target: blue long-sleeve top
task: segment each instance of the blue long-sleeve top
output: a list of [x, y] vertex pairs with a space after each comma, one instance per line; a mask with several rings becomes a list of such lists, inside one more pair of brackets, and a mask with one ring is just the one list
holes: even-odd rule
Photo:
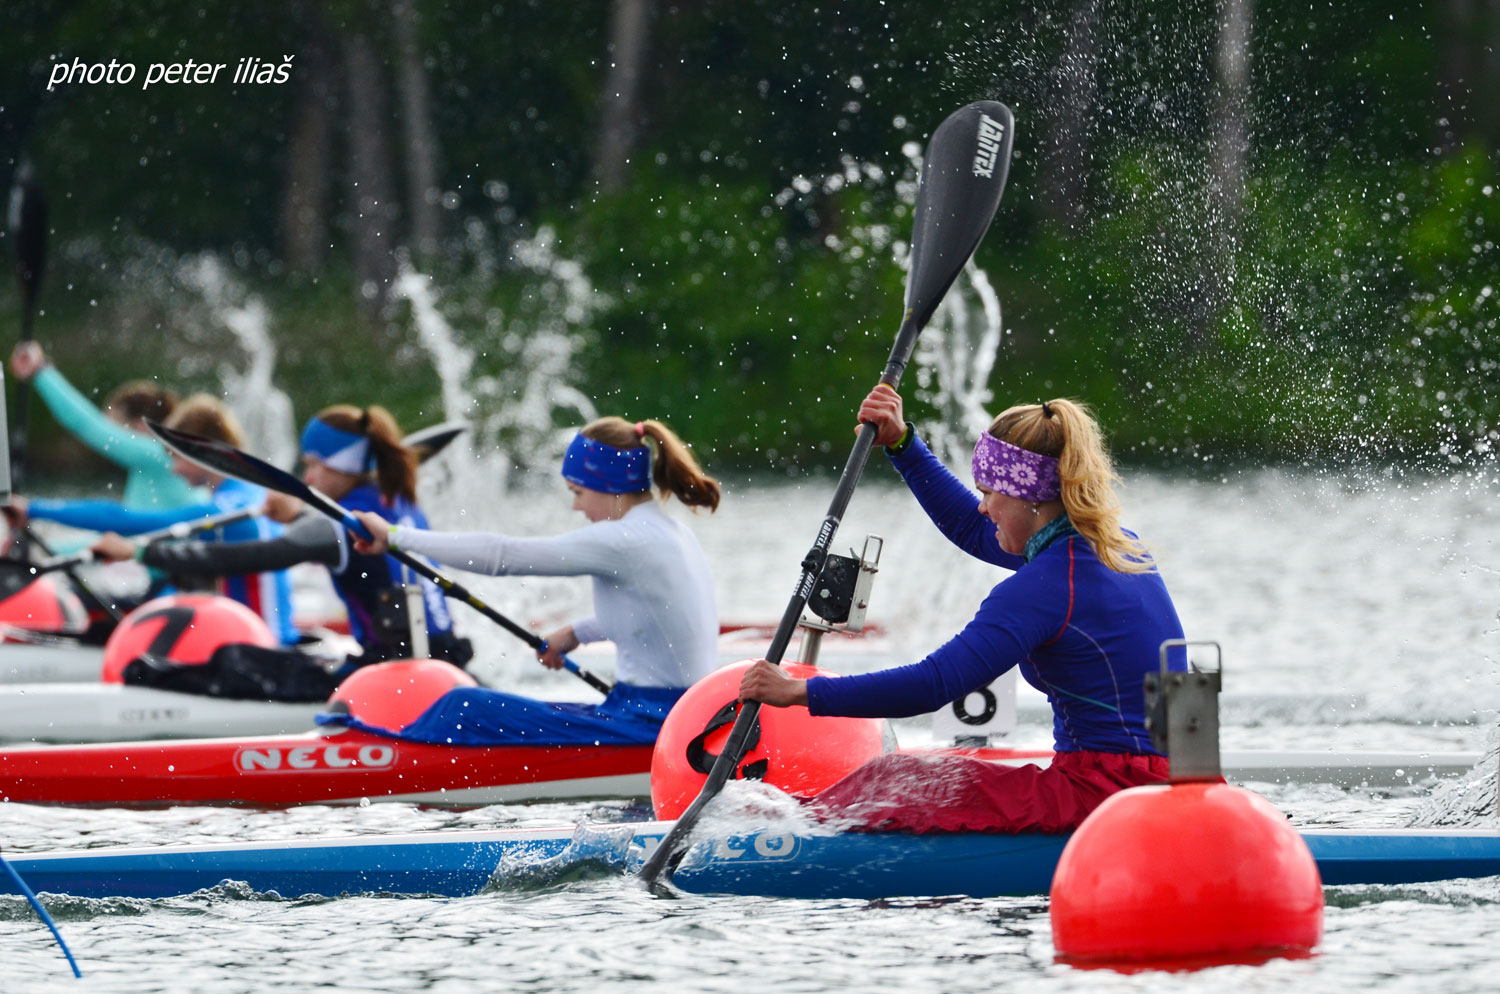
[[[971, 621], [949, 641], [919, 663], [864, 675], [810, 679], [806, 690], [813, 715], [904, 717], [935, 711], [1018, 666], [1023, 679], [1046, 694], [1054, 713], [1055, 750], [1154, 754], [1144, 722], [1144, 676], [1158, 670], [1161, 642], [1184, 637], [1175, 608], [1158, 572], [1121, 573], [1106, 567], [1063, 515], [1034, 535], [1022, 557], [1001, 550], [993, 523], [979, 513], [977, 497], [917, 439], [892, 461], [927, 514], [947, 539], [971, 555], [1015, 572], [992, 589]], [[1170, 662], [1174, 670], [1185, 666], [1179, 649]]]
[[[431, 580], [404, 575], [405, 567], [391, 555], [369, 556], [355, 552], [343, 526], [315, 512], [307, 512], [287, 525], [280, 537], [230, 542], [166, 539], [151, 543], [142, 553], [141, 562], [172, 575], [209, 576], [256, 573], [285, 569], [304, 562], [321, 564], [329, 570], [335, 590], [347, 609], [351, 635], [360, 642], [363, 652], [376, 659], [387, 649], [379, 621], [383, 600], [395, 588], [416, 579], [423, 593], [428, 634], [442, 634], [452, 631], [452, 620], [443, 594]], [[428, 522], [420, 508], [400, 496], [387, 503], [373, 484], [362, 484], [338, 500], [347, 509], [373, 512], [393, 523], [425, 528]]]
[[[340, 562], [330, 568], [337, 593], [346, 606], [352, 635], [363, 644], [374, 643], [377, 614], [380, 592], [412, 580], [419, 582], [422, 591], [429, 632], [447, 632], [452, 630], [452, 621], [444, 595], [434, 583], [413, 573], [391, 555], [369, 556], [354, 551], [345, 531], [339, 527], [338, 533], [341, 550]], [[393, 524], [426, 529], [429, 523], [423, 511], [416, 505], [398, 496], [394, 502], [384, 501], [375, 485], [363, 484], [341, 498], [339, 503], [347, 509], [373, 512]]]
[[[123, 535], [133, 535], [244, 508], [258, 508], [265, 503], [265, 489], [227, 477], [212, 490], [207, 501], [170, 508], [129, 508], [118, 502], [106, 500], [71, 500], [31, 499], [26, 510], [32, 518], [56, 521], [70, 526], [99, 532], [113, 531]], [[293, 623], [290, 581], [285, 569], [219, 577], [219, 593], [239, 601], [263, 617], [273, 636], [285, 644], [296, 643], [298, 634]], [[282, 526], [262, 517], [253, 517], [217, 529], [213, 535], [217, 541], [236, 542], [273, 538], [282, 534]]]
[[33, 377], [35, 389], [59, 423], [83, 442], [127, 471], [121, 502], [128, 507], [169, 508], [202, 501], [205, 492], [190, 485], [172, 471], [171, 457], [163, 446], [153, 438], [115, 423], [81, 393], [54, 367], [46, 364]]

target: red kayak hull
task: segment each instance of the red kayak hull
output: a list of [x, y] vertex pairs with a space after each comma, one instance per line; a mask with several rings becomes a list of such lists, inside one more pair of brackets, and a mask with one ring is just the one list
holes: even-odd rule
[[[456, 807], [545, 800], [649, 796], [651, 746], [445, 746], [400, 741], [345, 728], [334, 733], [50, 746], [20, 746], [0, 750], [0, 800], [23, 803], [144, 807], [233, 804], [262, 807], [397, 800]], [[1052, 754], [1045, 750], [975, 749], [914, 750], [968, 755], [1003, 762], [1047, 761]]]
[[239, 739], [208, 739], [59, 746], [24, 746], [0, 750], [0, 799], [13, 802], [108, 806], [154, 807], [189, 804], [233, 804], [265, 806], [395, 800], [463, 807], [502, 802], [648, 795], [652, 746], [443, 746], [399, 741], [348, 729], [329, 735], [314, 733]]

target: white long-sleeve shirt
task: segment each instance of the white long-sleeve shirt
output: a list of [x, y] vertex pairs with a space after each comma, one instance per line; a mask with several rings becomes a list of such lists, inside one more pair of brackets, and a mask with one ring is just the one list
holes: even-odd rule
[[491, 575], [593, 576], [594, 616], [573, 621], [573, 631], [581, 643], [610, 639], [618, 647], [616, 678], [631, 685], [653, 687], [688, 687], [715, 668], [718, 622], [713, 580], [704, 552], [691, 530], [665, 513], [653, 500], [634, 506], [619, 520], [596, 522], [564, 535], [548, 537], [515, 537], [489, 533], [435, 532], [401, 526], [392, 535], [396, 547], [456, 568]]

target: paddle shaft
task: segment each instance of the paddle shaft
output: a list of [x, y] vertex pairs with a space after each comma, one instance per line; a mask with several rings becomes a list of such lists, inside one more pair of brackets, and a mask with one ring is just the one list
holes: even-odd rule
[[[140, 546], [164, 539], [185, 538], [194, 533], [224, 527], [255, 516], [257, 512], [255, 508], [243, 508], [191, 521], [179, 522], [163, 528], [139, 534], [131, 538]], [[48, 560], [34, 564], [33, 568], [38, 575], [60, 569], [65, 570], [95, 561], [90, 549], [69, 555], [54, 557]]]
[[[462, 601], [525, 642], [538, 652], [546, 651], [547, 643], [534, 633], [522, 627], [481, 600], [470, 591], [418, 558], [393, 546], [387, 552], [410, 569], [434, 583], [449, 597]], [[321, 512], [339, 521], [353, 533], [367, 539], [374, 537], [363, 524], [330, 498], [310, 486], [305, 499]], [[612, 685], [584, 669], [571, 659], [563, 656], [563, 664], [566, 669], [606, 696], [612, 691]]]
[[[64, 571], [83, 597], [94, 607], [106, 613], [116, 622], [123, 620], [123, 616], [116, 606], [95, 593], [77, 571], [76, 567], [92, 561], [93, 555], [88, 550], [68, 556], [54, 556], [50, 548], [28, 525], [23, 531], [28, 540], [52, 558], [29, 567], [34, 577], [58, 570]], [[193, 521], [176, 523], [170, 526], [136, 536], [136, 540], [144, 544], [163, 538], [184, 537], [195, 532], [225, 526], [253, 516], [254, 509], [241, 509]]]
[[[993, 101], [979, 101], [951, 114], [932, 134], [924, 160], [914, 216], [905, 314], [880, 382], [895, 390], [907, 365], [919, 334], [983, 237], [997, 209], [1007, 176], [1014, 122], [1008, 107]], [[863, 423], [815, 543], [803, 561], [801, 578], [777, 629], [765, 659], [778, 665], [825, 564], [829, 548], [874, 444], [876, 425]], [[715, 797], [741, 761], [758, 718], [760, 702], [745, 702], [699, 793], [644, 865], [640, 875], [649, 886], [680, 858], [679, 848], [707, 803]]]
[[[9, 206], [10, 231], [16, 250], [16, 271], [22, 294], [22, 327], [19, 341], [24, 343], [33, 340], [37, 299], [47, 260], [48, 214], [46, 199], [36, 182], [31, 164], [24, 161], [18, 168]], [[29, 380], [23, 380], [17, 387], [16, 414], [10, 437], [11, 484], [13, 491], [22, 491], [26, 465], [26, 447], [30, 389]]]
[[[148, 419], [147, 428], [172, 450], [187, 459], [219, 475], [229, 476], [300, 499], [324, 515], [342, 523], [353, 534], [367, 539], [374, 538], [361, 522], [335, 501], [291, 474], [227, 444], [170, 428]], [[545, 651], [545, 641], [519, 626], [425, 563], [397, 549], [390, 549], [392, 556], [422, 576], [437, 584], [447, 595], [460, 599], [540, 651]], [[565, 656], [562, 663], [566, 669], [606, 695], [613, 689], [610, 685], [585, 671]]]
[[[123, 615], [113, 603], [105, 600], [92, 590], [76, 569], [76, 563], [61, 567], [86, 601], [91, 602], [91, 605], [107, 614], [116, 622], [123, 620]], [[28, 525], [22, 528], [22, 535], [27, 543], [34, 544], [46, 554], [52, 556], [52, 549]]]
[[[861, 426], [814, 544], [802, 562], [802, 573], [770, 644], [765, 660], [779, 665], [801, 618], [856, 487], [868, 462], [877, 431], [875, 424], [864, 422]], [[722, 749], [716, 758], [698, 795], [683, 813], [643, 867], [641, 875], [650, 884], [672, 860], [677, 846], [696, 823], [703, 807], [719, 793], [744, 755], [747, 742], [758, 720], [761, 701], [746, 701], [742, 706]], [[907, 364], [922, 326], [913, 321], [909, 309], [880, 382], [896, 389]]]

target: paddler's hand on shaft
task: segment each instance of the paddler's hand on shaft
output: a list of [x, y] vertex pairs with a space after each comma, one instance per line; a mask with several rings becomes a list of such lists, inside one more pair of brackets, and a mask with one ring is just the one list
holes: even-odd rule
[[138, 544], [113, 532], [107, 532], [100, 536], [92, 546], [90, 550], [96, 560], [107, 562], [115, 562], [131, 559], [137, 554]]
[[[900, 441], [906, 431], [902, 399], [895, 389], [883, 383], [877, 385], [863, 401], [858, 412], [859, 425], [866, 423], [874, 424], [877, 430], [875, 445], [890, 446]], [[859, 428], [858, 424], [855, 430], [857, 435]]]
[[373, 539], [366, 539], [351, 532], [355, 550], [361, 554], [370, 555], [378, 555], [386, 553], [390, 547], [390, 535], [391, 523], [373, 512], [353, 510], [349, 512], [361, 522], [372, 535]]
[[743, 676], [739, 695], [741, 701], [757, 701], [777, 707], [808, 706], [807, 680], [791, 678], [781, 667], [762, 659], [757, 661]]
[[564, 667], [563, 656], [581, 645], [571, 625], [545, 635], [546, 650], [537, 654], [540, 661], [547, 668], [556, 670]]

